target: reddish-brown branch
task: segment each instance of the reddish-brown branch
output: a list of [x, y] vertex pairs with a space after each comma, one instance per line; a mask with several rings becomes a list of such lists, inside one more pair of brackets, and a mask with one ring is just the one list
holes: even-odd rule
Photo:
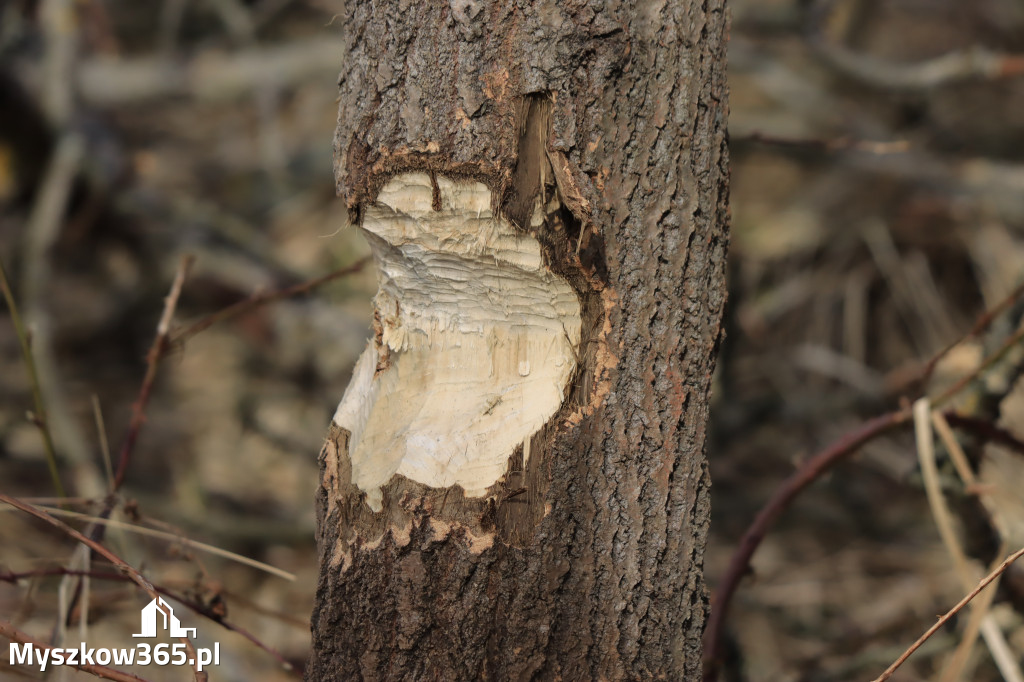
[[[105, 558], [137, 584], [152, 598], [157, 599], [159, 595], [152, 583], [136, 569], [100, 543], [84, 535], [41, 509], [0, 492], [0, 501], [18, 509], [56, 528], [65, 534], [88, 547]], [[197, 657], [191, 642], [186, 636], [179, 640], [184, 644], [189, 655], [189, 660], [196, 661]], [[196, 670], [195, 678], [198, 682], [206, 680], [206, 675]]]
[[[209, 607], [190, 599], [170, 589], [154, 583], [153, 587], [157, 592], [182, 604], [195, 613], [209, 619], [229, 631], [239, 634], [273, 657], [285, 668], [289, 670], [293, 667], [281, 653], [264, 643], [247, 630], [232, 623]], [[132, 582], [131, 578], [123, 574], [93, 570], [89, 571], [68, 569], [63, 567], [50, 567], [20, 572], [0, 572], [0, 582], [14, 583], [27, 578], [50, 576], [87, 576], [93, 579], [126, 582]]]
[[279, 290], [257, 294], [204, 317], [184, 328], [176, 329], [171, 336], [171, 344], [175, 346], [216, 324], [238, 316], [270, 303], [308, 293], [318, 287], [335, 280], [362, 271], [373, 258], [367, 256], [350, 265], [309, 281]]
[[157, 334], [147, 356], [147, 366], [137, 399], [133, 405], [132, 417], [119, 453], [118, 462], [111, 492], [116, 492], [123, 483], [135, 444], [142, 426], [145, 421], [145, 411], [151, 396], [157, 373], [157, 369], [169, 346], [170, 325], [186, 278], [194, 260], [190, 254], [182, 258], [170, 291], [165, 300], [165, 305], [157, 329]]
[[68, 536], [89, 547], [94, 551], [104, 557], [135, 582], [154, 598], [158, 596], [151, 582], [134, 568], [103, 545], [85, 536], [53, 516], [34, 506], [0, 492], [0, 501], [18, 509], [39, 519], [58, 529]]
[[948, 411], [942, 414], [949, 424], [954, 427], [967, 432], [988, 443], [993, 443], [1004, 446], [1024, 456], [1024, 443], [1012, 433], [989, 420], [980, 418], [961, 415], [953, 411]]
[[[111, 680], [115, 682], [146, 682], [145, 679], [132, 674], [123, 672], [104, 666], [96, 664], [76, 664], [72, 667], [100, 678]], [[0, 621], [0, 635], [18, 643], [30, 644], [35, 648], [48, 650], [54, 648], [49, 645], [24, 633], [6, 621]]]
[[745, 533], [731, 559], [728, 567], [716, 590], [705, 635], [704, 652], [704, 682], [712, 682], [717, 679], [725, 621], [730, 603], [735, 592], [748, 569], [750, 560], [769, 529], [800, 492], [840, 461], [856, 452], [860, 447], [896, 427], [909, 421], [910, 410], [900, 410], [873, 418], [803, 463], [775, 492], [759, 513]]
[[1011, 292], [992, 308], [979, 317], [970, 331], [964, 336], [949, 344], [930, 359], [923, 370], [921, 376], [921, 385], [926, 386], [939, 362], [954, 348], [965, 341], [977, 337], [989, 328], [992, 322], [1024, 294], [1024, 279]]
[[932, 405], [937, 408], [958, 394], [981, 374], [1001, 358], [1012, 348], [1024, 339], [1024, 326], [1021, 326], [1001, 344], [999, 348], [983, 360], [979, 367], [964, 376], [940, 395], [932, 399]]

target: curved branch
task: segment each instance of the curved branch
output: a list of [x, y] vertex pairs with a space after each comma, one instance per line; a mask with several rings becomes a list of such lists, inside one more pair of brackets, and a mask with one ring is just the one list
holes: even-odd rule
[[863, 424], [808, 460], [781, 485], [762, 509], [745, 533], [714, 595], [711, 613], [705, 635], [703, 681], [710, 682], [716, 680], [720, 661], [725, 621], [730, 603], [742, 579], [747, 572], [750, 560], [769, 529], [797, 495], [825, 472], [875, 438], [909, 421], [911, 414], [909, 410], [900, 410], [876, 417]]

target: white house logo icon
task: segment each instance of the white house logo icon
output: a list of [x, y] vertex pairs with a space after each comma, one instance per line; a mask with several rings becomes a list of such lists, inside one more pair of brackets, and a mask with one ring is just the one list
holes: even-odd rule
[[178, 618], [174, 616], [172, 607], [161, 598], [154, 598], [141, 612], [141, 633], [132, 635], [135, 637], [156, 637], [158, 627], [158, 614], [163, 617], [163, 629], [168, 630], [169, 636], [178, 637], [196, 636], [196, 628], [182, 628]]

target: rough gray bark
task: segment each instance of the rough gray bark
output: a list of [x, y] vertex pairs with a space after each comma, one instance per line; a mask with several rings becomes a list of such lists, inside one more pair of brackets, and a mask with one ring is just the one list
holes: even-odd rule
[[[722, 0], [656, 2], [453, 0], [449, 2], [351, 1], [342, 12], [347, 55], [341, 76], [336, 153], [337, 187], [356, 220], [389, 177], [416, 170], [483, 181], [492, 191], [494, 208], [541, 241], [549, 267], [569, 282], [580, 297], [583, 325], [578, 374], [561, 409], [533, 439], [525, 467], [521, 451], [509, 459], [509, 473], [483, 497], [464, 497], [460, 488], [432, 489], [398, 475], [383, 489], [383, 512], [373, 513], [351, 480], [347, 433], [333, 425], [321, 456], [322, 480], [317, 502], [321, 570], [313, 619], [313, 654], [306, 673], [309, 680], [604, 679], [698, 679], [707, 599], [702, 579], [703, 550], [709, 519], [709, 484], [704, 449], [709, 394], [724, 299], [728, 175], [726, 146], [725, 17]], [[536, 196], [558, 196], [564, 208], [550, 212], [540, 227], [529, 227]]]

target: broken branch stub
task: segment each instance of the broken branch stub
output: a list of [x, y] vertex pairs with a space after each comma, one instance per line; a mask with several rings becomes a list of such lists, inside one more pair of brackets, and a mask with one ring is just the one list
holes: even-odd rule
[[581, 333], [580, 299], [567, 282], [546, 268], [538, 240], [517, 230], [504, 216], [493, 214], [491, 191], [480, 182], [407, 172], [391, 179], [380, 191], [374, 204], [365, 207], [361, 225], [378, 264], [379, 290], [375, 300], [375, 335], [360, 357], [333, 421], [347, 431], [353, 483], [365, 494], [368, 506], [377, 513], [383, 509], [382, 487], [397, 474], [434, 489], [460, 485], [467, 497], [481, 497], [506, 474], [510, 455], [522, 444], [524, 463], [529, 456], [529, 440], [560, 408], [576, 365]]

